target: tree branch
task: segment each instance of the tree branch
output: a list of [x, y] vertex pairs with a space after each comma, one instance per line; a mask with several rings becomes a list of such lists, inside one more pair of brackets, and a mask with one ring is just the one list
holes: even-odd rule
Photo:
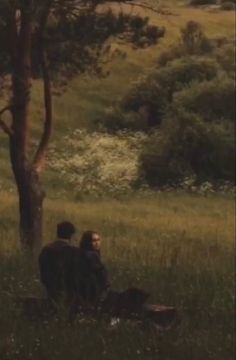
[[1, 118], [1, 116], [4, 112], [9, 111], [11, 110], [11, 106], [8, 106], [4, 107], [4, 108], [0, 110], [0, 127], [8, 136], [12, 136], [13, 135], [13, 131], [12, 130]]
[[158, 14], [159, 15], [164, 16], [175, 15], [177, 14], [173, 14], [171, 11], [160, 8], [159, 9], [149, 5], [145, 3], [132, 2], [131, 0], [124, 0], [123, 3], [126, 4], [127, 4], [133, 7], [139, 7], [145, 10], [148, 10]]
[[45, 119], [44, 123], [44, 127], [40, 142], [33, 161], [33, 166], [37, 173], [41, 172], [44, 166], [46, 153], [51, 136], [52, 132], [52, 100], [51, 87], [51, 83], [48, 66], [47, 59], [44, 47], [43, 34], [47, 21], [48, 15], [49, 17], [50, 7], [51, 1], [48, 1], [47, 8], [46, 6], [45, 10], [42, 15], [39, 31], [39, 42], [41, 62], [42, 71], [43, 75], [44, 97]]

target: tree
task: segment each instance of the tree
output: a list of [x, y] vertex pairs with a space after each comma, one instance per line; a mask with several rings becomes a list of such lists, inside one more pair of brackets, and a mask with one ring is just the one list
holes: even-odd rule
[[[148, 19], [121, 12], [113, 12], [103, 7], [113, 0], [0, 0], [0, 78], [10, 74], [11, 80], [11, 100], [0, 112], [0, 128], [7, 134], [9, 141], [10, 160], [19, 196], [20, 232], [20, 239], [22, 248], [37, 252], [41, 245], [42, 229], [43, 202], [45, 195], [40, 179], [45, 163], [46, 154], [52, 131], [53, 116], [52, 109], [52, 82], [63, 83], [73, 76], [88, 70], [101, 75], [101, 56], [108, 51], [107, 40], [112, 36], [118, 36], [122, 34], [122, 38], [133, 43], [137, 47], [144, 43], [139, 39], [146, 39], [145, 44], [150, 45], [156, 43], [159, 37], [164, 36], [164, 29], [159, 29], [148, 24]], [[30, 144], [31, 135], [30, 130], [30, 116], [31, 88], [33, 78], [42, 78], [45, 116], [43, 131], [36, 150], [32, 151]], [[10, 113], [11, 123], [9, 124], [1, 118], [6, 111]]]

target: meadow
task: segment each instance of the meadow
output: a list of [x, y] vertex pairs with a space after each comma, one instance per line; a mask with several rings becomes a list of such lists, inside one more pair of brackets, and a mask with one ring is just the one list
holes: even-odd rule
[[42, 296], [43, 290], [40, 284], [37, 265], [34, 261], [25, 258], [19, 253], [17, 239], [17, 220], [16, 196], [2, 192], [0, 206], [0, 266], [1, 270], [0, 345], [1, 360], [56, 359], [105, 359], [109, 360], [158, 359], [171, 360], [234, 359], [234, 333], [235, 329], [234, 308], [235, 294], [234, 281], [235, 251], [234, 234], [235, 228], [233, 199], [217, 195], [201, 196], [174, 192], [138, 195], [117, 200], [88, 200], [81, 202], [72, 202], [64, 200], [47, 200], [45, 205], [44, 242], [53, 241], [56, 223], [63, 219], [70, 219], [77, 225], [77, 240], [84, 230], [89, 228], [96, 229], [102, 236], [102, 252], [104, 260], [108, 267], [113, 288], [121, 290], [130, 286], [137, 286], [145, 289], [151, 293], [150, 302], [167, 304], [176, 306], [181, 320], [178, 326], [165, 332], [158, 331], [149, 321], [140, 322], [122, 321], [113, 327], [105, 317], [97, 320], [79, 317], [74, 325], [68, 324], [63, 313], [54, 320], [29, 322], [14, 304], [15, 298], [19, 296]]
[[[66, 176], [60, 176], [50, 166], [46, 169], [43, 180], [47, 195], [44, 214], [44, 243], [54, 240], [56, 223], [64, 219], [70, 219], [77, 227], [77, 242], [85, 229], [96, 229], [102, 236], [102, 254], [109, 271], [112, 287], [119, 290], [132, 286], [144, 288], [151, 293], [150, 302], [176, 306], [181, 322], [174, 328], [163, 333], [147, 320], [140, 322], [122, 321], [113, 327], [107, 318], [94, 319], [78, 317], [74, 325], [69, 324], [63, 311], [57, 318], [45, 321], [29, 321], [15, 304], [15, 299], [20, 296], [41, 296], [46, 294], [40, 284], [37, 262], [21, 255], [18, 239], [18, 209], [13, 177], [9, 164], [8, 141], [4, 133], [0, 133], [0, 360], [7, 360], [137, 360], [234, 360], [235, 314], [235, 203], [231, 195], [209, 194], [203, 195], [177, 191], [162, 192], [144, 191], [135, 194], [109, 198], [85, 198], [79, 195]], [[98, 131], [97, 119], [102, 117], [107, 108], [115, 104], [128, 90], [134, 81], [151, 70], [161, 52], [178, 41], [181, 29], [190, 20], [198, 21], [211, 39], [222, 38], [233, 39], [235, 34], [235, 12], [185, 6], [185, 1], [164, 0], [159, 2], [161, 12], [157, 13], [139, 8], [134, 11], [150, 17], [153, 24], [166, 27], [166, 35], [156, 46], [138, 51], [120, 43], [113, 43], [113, 47], [126, 52], [126, 58], [115, 58], [107, 65], [110, 75], [104, 78], [96, 78], [84, 75], [71, 81], [64, 92], [54, 97], [54, 132], [51, 148], [55, 153], [67, 155], [68, 141], [77, 129], [83, 129], [94, 136], [93, 131]], [[41, 82], [35, 81], [32, 87], [32, 130], [34, 139], [41, 130], [43, 122]], [[6, 97], [0, 99], [1, 107], [5, 105]], [[119, 162], [124, 162], [123, 157], [118, 157]]]

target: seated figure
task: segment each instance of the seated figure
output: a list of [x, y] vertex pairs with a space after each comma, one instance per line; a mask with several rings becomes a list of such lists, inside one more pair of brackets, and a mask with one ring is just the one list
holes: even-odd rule
[[80, 254], [79, 255], [77, 266], [77, 273], [76, 277], [78, 294], [78, 298], [82, 305], [88, 305], [97, 306], [106, 292], [110, 285], [108, 280], [108, 276], [106, 268], [101, 260], [101, 254], [100, 250], [101, 246], [101, 241], [100, 237], [96, 231], [88, 231], [84, 232], [81, 238], [79, 249]]
[[71, 244], [71, 239], [75, 232], [75, 228], [72, 223], [65, 221], [57, 225], [57, 239], [43, 248], [39, 256], [40, 279], [46, 289], [48, 297], [53, 303], [58, 303], [62, 298], [68, 302], [72, 301], [76, 292], [75, 269], [75, 259], [78, 255], [78, 248], [77, 248]]

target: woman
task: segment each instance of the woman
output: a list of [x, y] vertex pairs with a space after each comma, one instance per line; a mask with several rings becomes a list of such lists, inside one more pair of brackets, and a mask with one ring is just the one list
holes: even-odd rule
[[89, 230], [83, 233], [80, 242], [79, 251], [80, 249], [78, 272], [78, 280], [79, 282], [78, 287], [79, 297], [83, 305], [88, 305], [97, 306], [106, 292], [110, 285], [108, 281], [108, 276], [107, 271], [104, 265], [101, 260], [101, 255], [100, 251], [101, 245], [101, 240], [99, 235], [97, 232]]

